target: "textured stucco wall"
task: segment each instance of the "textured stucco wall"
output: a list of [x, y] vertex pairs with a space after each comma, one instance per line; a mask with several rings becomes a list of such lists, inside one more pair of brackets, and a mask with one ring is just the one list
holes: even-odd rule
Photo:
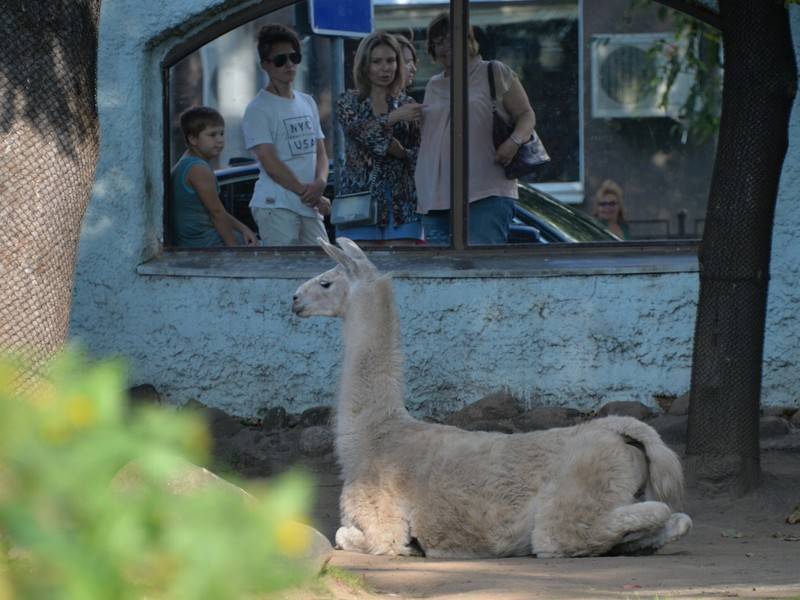
[[[99, 68], [99, 96], [102, 142], [97, 182], [83, 228], [70, 334], [96, 356], [123, 355], [130, 361], [132, 383], [151, 383], [176, 404], [194, 398], [240, 415], [255, 415], [266, 406], [282, 405], [293, 411], [334, 401], [341, 343], [338, 322], [323, 319], [299, 320], [289, 313], [292, 292], [306, 275], [252, 278], [138, 276], [136, 267], [157, 252], [161, 229], [161, 102], [159, 62], [165, 52], [201, 20], [195, 17], [224, 4], [215, 0], [117, 0], [103, 3]], [[502, 278], [397, 278], [396, 286], [407, 359], [409, 406], [420, 415], [446, 412], [504, 386], [532, 403], [562, 404], [590, 410], [611, 399], [637, 399], [652, 404], [653, 394], [681, 394], [689, 385], [697, 274], [691, 273]], [[800, 173], [797, 114], [794, 115], [791, 154], [787, 161], [778, 208], [763, 397], [764, 404], [798, 404], [800, 351], [798, 344], [797, 232], [800, 228], [797, 195]], [[797, 9], [792, 9], [796, 33], [799, 29]]]

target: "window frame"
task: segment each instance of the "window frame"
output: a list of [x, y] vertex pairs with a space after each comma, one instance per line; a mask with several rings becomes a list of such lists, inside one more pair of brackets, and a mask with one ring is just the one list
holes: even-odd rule
[[[394, 247], [387, 251], [393, 253], [452, 255], [457, 257], [465, 253], [480, 255], [515, 255], [559, 256], [572, 253], [577, 257], [593, 254], [604, 256], [639, 255], [652, 253], [666, 257], [688, 253], [698, 255], [701, 239], [545, 244], [508, 244], [501, 246], [481, 246], [468, 244], [467, 229], [468, 150], [467, 29], [469, 22], [469, 0], [449, 0], [453, 65], [451, 81], [452, 116], [451, 139], [451, 173], [452, 207], [450, 212], [452, 238], [450, 247]], [[162, 94], [162, 165], [163, 197], [161, 254], [172, 255], [178, 253], [183, 256], [221, 252], [243, 252], [224, 247], [202, 248], [180, 248], [172, 245], [172, 233], [170, 225], [172, 206], [170, 179], [171, 167], [171, 117], [170, 70], [181, 60], [218, 37], [253, 20], [283, 8], [297, 4], [299, 0], [272, 0], [258, 5], [249, 6], [210, 22], [194, 35], [180, 41], [168, 50], [160, 63]], [[652, 0], [656, 2], [683, 12], [716, 28], [721, 28], [721, 16], [709, 8], [695, 3], [691, 0]], [[271, 255], [294, 254], [310, 251], [308, 246], [287, 246], [278, 248], [259, 247], [246, 249], [247, 254]], [[583, 171], [583, 133], [580, 137], [580, 164]], [[158, 274], [151, 269], [140, 269], [141, 274]], [[581, 115], [583, 111], [583, 97], [580, 93], [579, 98]], [[579, 10], [583, 11], [583, 0], [579, 0]], [[579, 31], [582, 31], [582, 20], [579, 16]], [[579, 64], [583, 64], [582, 49]]]

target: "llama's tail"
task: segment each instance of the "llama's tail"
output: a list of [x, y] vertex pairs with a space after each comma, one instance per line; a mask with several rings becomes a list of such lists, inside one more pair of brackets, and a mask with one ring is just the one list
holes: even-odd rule
[[684, 484], [683, 470], [679, 457], [663, 441], [657, 431], [650, 426], [632, 417], [611, 416], [593, 421], [595, 425], [619, 434], [633, 441], [634, 445], [641, 445], [648, 461], [649, 472], [646, 493], [647, 498], [665, 502], [674, 510], [680, 510], [683, 504]]

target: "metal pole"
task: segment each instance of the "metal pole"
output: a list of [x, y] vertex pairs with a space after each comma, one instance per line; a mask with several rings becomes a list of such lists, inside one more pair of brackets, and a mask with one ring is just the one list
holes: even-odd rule
[[334, 184], [337, 194], [340, 187], [341, 175], [344, 169], [345, 153], [345, 143], [344, 134], [336, 112], [336, 104], [338, 99], [345, 90], [344, 53], [344, 41], [342, 37], [334, 37], [332, 41], [331, 82], [331, 99], [333, 107], [333, 148], [334, 170]]

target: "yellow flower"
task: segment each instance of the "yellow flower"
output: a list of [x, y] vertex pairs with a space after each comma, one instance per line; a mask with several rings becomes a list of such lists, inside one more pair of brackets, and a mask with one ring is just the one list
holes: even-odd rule
[[96, 416], [96, 410], [90, 398], [84, 395], [76, 395], [69, 399], [67, 405], [67, 417], [71, 426], [75, 428], [82, 428], [94, 423]]
[[283, 521], [278, 526], [276, 530], [276, 541], [280, 552], [289, 557], [298, 557], [307, 552], [310, 544], [310, 531], [308, 527], [296, 521]]

